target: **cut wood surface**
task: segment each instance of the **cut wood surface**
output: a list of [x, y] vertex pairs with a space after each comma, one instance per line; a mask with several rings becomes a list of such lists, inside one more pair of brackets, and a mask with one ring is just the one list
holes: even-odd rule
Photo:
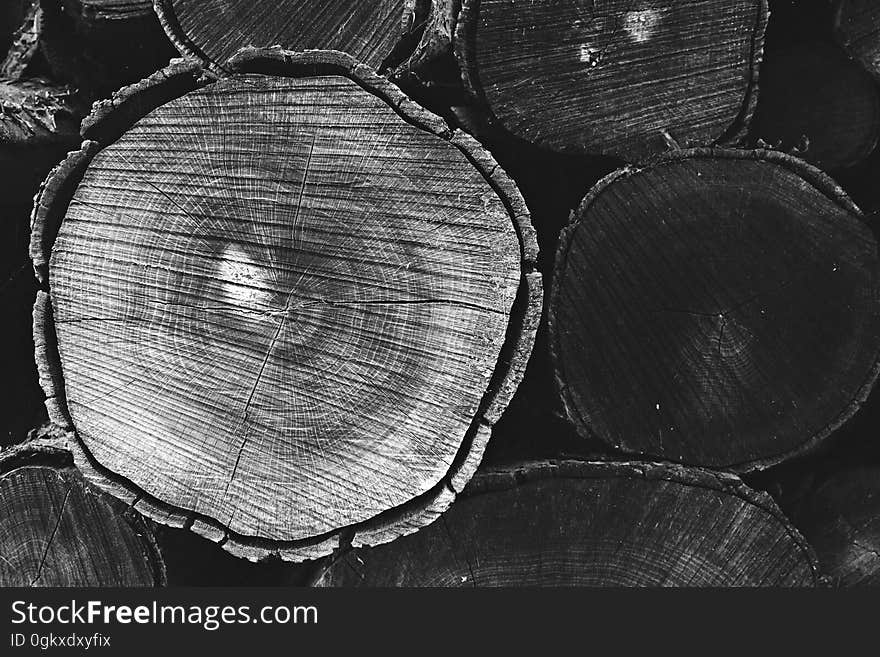
[[600, 181], [583, 202], [560, 240], [549, 310], [549, 329], [559, 388], [570, 420], [584, 437], [595, 435], [619, 450], [700, 465], [747, 470], [769, 466], [813, 447], [853, 414], [867, 396], [877, 376], [880, 345], [880, 297], [876, 241], [855, 206], [825, 175], [799, 160], [777, 152], [697, 149], [673, 152], [644, 168], [626, 168]]
[[671, 3], [619, 0], [603, 2], [524, 0], [465, 0], [456, 30], [455, 49], [467, 85], [498, 122], [516, 136], [555, 150], [576, 150], [609, 155], [633, 161], [664, 148], [668, 141], [694, 146], [738, 140], [750, 117], [756, 100], [757, 67], [760, 63], [767, 17], [766, 0], [693, 0]]
[[53, 438], [44, 436], [19, 446], [0, 451], [0, 586], [53, 586], [57, 587], [156, 586], [164, 584], [165, 570], [155, 542], [145, 521], [123, 504], [90, 486], [73, 466], [71, 456], [57, 435]]
[[479, 145], [407, 99], [396, 87], [340, 52], [297, 55], [276, 50], [245, 52], [223, 67], [237, 74], [216, 81], [194, 62], [180, 62], [97, 106], [82, 128], [88, 143], [50, 176], [36, 202], [33, 250], [36, 268], [43, 271], [51, 236], [58, 231], [47, 273], [52, 307], [39, 298], [35, 338], [53, 419], [73, 420], [81, 468], [161, 523], [190, 527], [248, 558], [277, 553], [293, 561], [329, 553], [343, 536], [354, 544], [384, 542], [420, 527], [449, 505], [478, 464], [491, 428], [513, 394], [531, 349], [541, 305], [541, 276], [533, 271], [537, 248], [526, 207], [511, 181]]
[[[242, 47], [265, 47], [280, 46], [289, 50], [332, 49], [348, 53], [363, 63], [374, 68], [398, 64], [418, 47], [420, 56], [426, 59], [448, 47], [451, 40], [452, 2], [448, 0], [425, 1], [421, 0], [326, 0], [320, 3], [309, 0], [156, 0], [156, 10], [167, 33], [182, 54], [202, 59], [214, 69], [222, 69], [222, 63]], [[431, 29], [425, 32], [426, 23]]]
[[607, 463], [564, 461], [532, 464], [480, 473], [471, 483], [463, 496], [441, 519], [420, 532], [388, 545], [342, 553], [316, 578], [318, 586], [814, 586], [819, 582], [815, 558], [804, 540], [785, 519], [769, 497], [751, 490], [734, 476], [678, 466], [644, 463]]
[[839, 0], [835, 15], [834, 26], [835, 35], [839, 43], [875, 77], [880, 78], [880, 5], [874, 0]]
[[828, 171], [857, 164], [872, 153], [880, 135], [880, 94], [875, 80], [833, 44], [817, 42], [799, 44], [780, 50], [768, 50], [761, 71], [761, 93], [752, 130], [753, 135], [776, 148], [791, 152]]

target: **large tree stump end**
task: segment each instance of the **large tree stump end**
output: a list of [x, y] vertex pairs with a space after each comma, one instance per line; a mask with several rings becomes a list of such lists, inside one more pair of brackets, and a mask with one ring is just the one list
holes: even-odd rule
[[453, 49], [461, 71], [463, 85], [491, 123], [522, 139], [554, 151], [613, 156], [629, 162], [639, 162], [674, 142], [683, 148], [707, 145], [736, 145], [744, 139], [757, 105], [759, 74], [769, 13], [767, 0], [739, 0], [733, 4], [707, 0], [662, 7], [616, 0], [604, 4], [572, 2], [549, 5], [531, 0], [463, 0], [453, 39]]
[[[91, 481], [132, 505], [135, 509], [159, 523], [188, 529], [218, 543], [234, 555], [256, 561], [275, 555], [292, 562], [322, 557], [347, 544], [369, 545], [390, 541], [431, 522], [448, 507], [473, 474], [481, 458], [493, 423], [499, 418], [520, 381], [533, 344], [542, 309], [542, 278], [536, 267], [538, 247], [529, 212], [516, 187], [490, 155], [471, 137], [450, 128], [439, 118], [409, 100], [396, 86], [344, 53], [313, 51], [294, 53], [276, 49], [244, 49], [224, 64], [219, 78], [203, 63], [182, 59], [140, 83], [121, 90], [108, 101], [97, 104], [83, 124], [84, 148], [74, 153], [50, 175], [37, 198], [33, 219], [31, 250], [35, 269], [43, 288], [37, 303], [40, 320], [34, 324], [42, 383], [54, 420], [75, 429], [71, 446], [77, 465]], [[240, 94], [280, 79], [315, 80], [343, 78], [385, 103], [406, 126], [425, 134], [418, 140], [435, 140], [440, 152], [475, 170], [470, 184], [486, 187], [481, 193], [487, 211], [507, 216], [510, 243], [519, 253], [504, 255], [498, 266], [516, 261], [518, 270], [503, 275], [517, 286], [499, 282], [497, 301], [508, 307], [506, 332], [484, 338], [499, 349], [494, 368], [484, 371], [484, 388], [471, 423], [453, 455], [445, 475], [419, 495], [368, 518], [313, 535], [287, 539], [230, 529], [229, 523], [203, 511], [168, 503], [106, 466], [94, 454], [70, 405], [71, 391], [51, 318], [58, 304], [57, 280], [53, 280], [53, 242], [71, 205], [91, 178], [91, 163], [105, 160], [120, 141], [124, 141], [132, 126], [141, 126], [169, 103], [191, 94], [211, 93], [213, 89], [240, 83]], [[88, 212], [88, 206], [78, 200], [74, 205]], [[417, 167], [434, 166], [427, 160]]]

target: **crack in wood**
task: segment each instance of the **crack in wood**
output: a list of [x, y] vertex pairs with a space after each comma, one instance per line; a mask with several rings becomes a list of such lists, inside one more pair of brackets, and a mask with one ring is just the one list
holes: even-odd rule
[[43, 570], [50, 548], [59, 528], [63, 518], [64, 511], [71, 493], [73, 486], [69, 485], [66, 492], [59, 510], [55, 525], [48, 539], [41, 559], [38, 565], [37, 572], [31, 581], [29, 586], [33, 587], [42, 575]]

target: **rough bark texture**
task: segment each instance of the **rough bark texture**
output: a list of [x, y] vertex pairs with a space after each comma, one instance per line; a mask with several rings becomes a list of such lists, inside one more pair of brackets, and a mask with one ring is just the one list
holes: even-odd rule
[[762, 88], [752, 132], [755, 137], [776, 148], [791, 152], [826, 170], [834, 170], [854, 165], [870, 155], [876, 146], [880, 132], [880, 95], [873, 79], [833, 44], [816, 42], [800, 44], [779, 50], [768, 50], [761, 70]]
[[292, 561], [327, 554], [343, 540], [355, 545], [385, 542], [424, 525], [448, 506], [474, 472], [489, 434], [516, 387], [531, 350], [541, 305], [541, 278], [534, 270], [537, 248], [525, 203], [504, 173], [475, 142], [408, 100], [398, 89], [342, 53], [293, 54], [277, 50], [244, 52], [223, 66], [235, 75], [217, 81], [194, 62], [180, 62], [97, 106], [82, 128], [88, 142], [50, 176], [36, 202], [32, 248], [36, 270], [48, 274], [49, 294], [38, 297], [35, 337], [50, 416], [77, 428], [78, 465], [160, 523], [190, 527], [243, 557], [256, 558], [276, 553]]
[[481, 473], [471, 482], [463, 498], [439, 520], [422, 531], [385, 546], [346, 552], [335, 557], [315, 583], [320, 586], [809, 586], [819, 583], [815, 559], [809, 547], [767, 496], [748, 489], [737, 477], [677, 466], [646, 463], [604, 463], [563, 461], [531, 464]]
[[90, 486], [72, 465], [71, 455], [65, 448], [64, 431], [50, 430], [22, 445], [0, 451], [0, 586], [157, 586], [165, 583], [165, 569], [149, 527], [143, 519], [122, 504]]
[[692, 0], [656, 6], [656, 2], [615, 0], [603, 3], [530, 0], [465, 0], [456, 30], [455, 47], [466, 85], [499, 123], [516, 136], [555, 150], [575, 150], [611, 155], [632, 161], [662, 149], [672, 140], [683, 146], [733, 141], [741, 137], [754, 108], [767, 12], [766, 0]]
[[457, 6], [456, 0], [333, 0], [317, 3], [310, 0], [256, 1], [248, 0], [155, 0], [156, 10], [167, 33], [182, 54], [200, 59], [217, 72], [222, 72], [222, 63], [242, 47], [265, 47], [280, 46], [290, 50], [331, 49], [345, 52], [366, 65], [375, 68], [387, 68], [401, 65], [402, 70], [419, 67], [450, 48], [452, 27]]
[[673, 152], [647, 167], [623, 169], [600, 182], [584, 201], [560, 239], [549, 311], [551, 342], [559, 388], [570, 420], [584, 436], [595, 435], [619, 450], [694, 464], [745, 470], [766, 467], [815, 446], [854, 413], [867, 396], [877, 376], [880, 341], [877, 243], [854, 205], [827, 177], [803, 162], [777, 152], [699, 149]]
[[852, 57], [859, 61], [875, 77], [880, 78], [880, 4], [872, 0], [839, 0], [835, 15], [834, 26], [835, 35], [838, 41]]

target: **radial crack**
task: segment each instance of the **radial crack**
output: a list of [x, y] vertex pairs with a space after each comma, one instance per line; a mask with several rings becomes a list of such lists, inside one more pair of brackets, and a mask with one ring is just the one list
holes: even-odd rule
[[34, 586], [36, 582], [40, 579], [49, 550], [60, 526], [63, 516], [64, 511], [73, 486], [69, 486], [62, 501], [55, 524], [47, 542], [41, 559], [37, 569], [37, 573], [31, 581], [29, 586]]
[[[236, 475], [243, 453], [245, 447], [248, 441], [247, 422], [250, 406], [252, 402], [263, 376], [266, 367], [286, 321], [286, 314], [281, 319], [281, 320], [271, 341], [266, 350], [265, 355], [251, 389], [243, 411], [242, 426], [245, 432], [239, 447], [235, 462], [232, 471], [225, 487], [223, 497], [226, 498], [232, 483]], [[292, 295], [289, 296], [285, 311], [289, 308]]]

